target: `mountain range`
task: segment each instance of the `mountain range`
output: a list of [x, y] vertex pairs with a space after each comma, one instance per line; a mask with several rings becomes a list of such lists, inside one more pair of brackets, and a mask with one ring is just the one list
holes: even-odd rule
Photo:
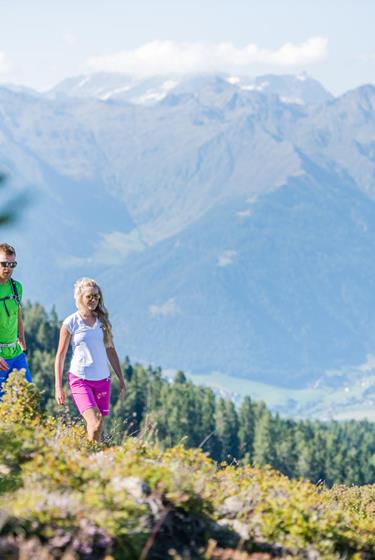
[[0, 169], [6, 173], [11, 191], [18, 194], [19, 219], [16, 226], [3, 233], [16, 245], [21, 265], [18, 276], [24, 282], [26, 295], [47, 305], [55, 303], [61, 316], [73, 311], [72, 282], [81, 275], [95, 276], [103, 286], [120, 350], [134, 359], [201, 374], [216, 372], [286, 388], [305, 388], [317, 382], [328, 371], [357, 367], [375, 353], [374, 279], [375, 221], [375, 88], [367, 84], [335, 98], [309, 76], [263, 76], [256, 78], [216, 75], [154, 77], [142, 80], [129, 76], [99, 74], [69, 79], [43, 94], [11, 86], [0, 86]]

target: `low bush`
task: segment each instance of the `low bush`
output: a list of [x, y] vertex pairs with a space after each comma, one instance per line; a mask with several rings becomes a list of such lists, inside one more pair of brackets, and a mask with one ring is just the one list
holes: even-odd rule
[[304, 481], [291, 480], [270, 468], [217, 464], [202, 451], [179, 446], [164, 450], [140, 437], [129, 437], [119, 446], [91, 444], [87, 441], [82, 424], [46, 416], [39, 409], [40, 396], [34, 386], [26, 383], [21, 374], [15, 372], [9, 377], [4, 398], [0, 405], [0, 559], [113, 559], [117, 560], [182, 558], [231, 559], [305, 558], [366, 560], [375, 557], [374, 486], [323, 488]]

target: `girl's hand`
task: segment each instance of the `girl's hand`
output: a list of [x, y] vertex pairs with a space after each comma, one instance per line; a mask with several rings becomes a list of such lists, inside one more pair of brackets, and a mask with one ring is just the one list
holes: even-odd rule
[[56, 387], [55, 390], [55, 398], [57, 403], [61, 405], [64, 405], [66, 400], [66, 396], [65, 391], [61, 388], [63, 387]]

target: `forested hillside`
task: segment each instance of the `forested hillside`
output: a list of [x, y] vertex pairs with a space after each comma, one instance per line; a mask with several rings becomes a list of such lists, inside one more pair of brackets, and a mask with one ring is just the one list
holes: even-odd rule
[[[200, 448], [216, 461], [224, 461], [235, 466], [239, 463], [261, 466], [270, 465], [289, 477], [296, 478], [301, 477], [316, 483], [323, 480], [328, 487], [334, 483], [357, 484], [375, 483], [375, 425], [367, 421], [332, 422], [326, 423], [315, 421], [295, 421], [272, 415], [263, 402], [254, 402], [249, 394], [237, 410], [231, 401], [216, 397], [210, 388], [197, 386], [187, 380], [183, 372], [178, 372], [173, 380], [163, 378], [161, 369], [132, 363], [126, 357], [123, 366], [128, 386], [127, 398], [123, 403], [117, 399], [117, 384], [113, 383], [113, 403], [112, 414], [107, 422], [106, 439], [107, 444], [121, 444], [128, 436], [140, 435], [148, 441], [156, 442], [163, 448], [181, 444], [188, 448]], [[42, 392], [41, 405], [50, 415], [76, 418], [76, 410], [70, 399], [68, 408], [57, 407], [53, 397], [53, 365], [60, 324], [55, 311], [47, 312], [41, 305], [28, 303], [24, 309], [24, 319], [29, 349], [29, 359], [35, 383]]]

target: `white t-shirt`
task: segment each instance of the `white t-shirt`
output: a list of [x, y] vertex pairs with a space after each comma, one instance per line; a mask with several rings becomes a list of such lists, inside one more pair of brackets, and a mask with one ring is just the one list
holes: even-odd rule
[[74, 375], [81, 378], [91, 380], [101, 380], [109, 377], [110, 373], [108, 364], [108, 360], [104, 344], [102, 328], [98, 319], [96, 320], [95, 325], [91, 327], [84, 322], [77, 311], [66, 318], [63, 323], [71, 335], [71, 341], [73, 353], [69, 371]]

